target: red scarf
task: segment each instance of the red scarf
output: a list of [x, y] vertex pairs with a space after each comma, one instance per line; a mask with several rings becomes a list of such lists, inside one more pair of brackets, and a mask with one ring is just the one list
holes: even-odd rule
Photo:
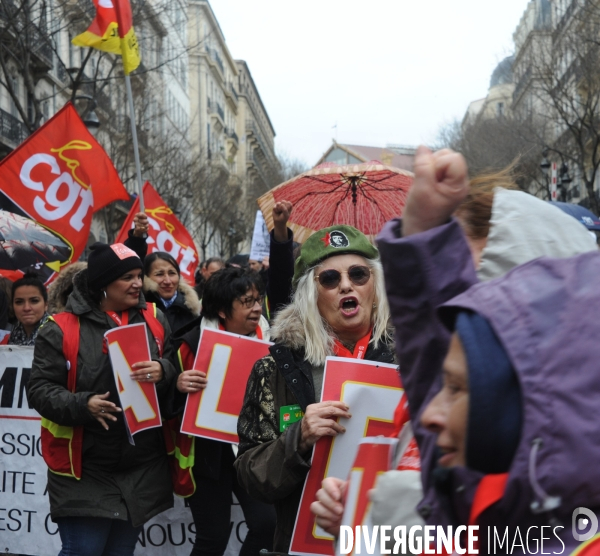
[[[260, 340], [264, 339], [263, 338], [262, 330], [261, 330], [260, 326], [257, 326], [255, 331], [256, 337]], [[220, 331], [226, 331], [225, 327], [219, 322], [219, 324], [218, 326]]]
[[370, 339], [371, 339], [372, 330], [370, 330], [367, 335], [360, 339], [356, 344], [353, 352], [351, 352], [337, 339], [334, 340], [334, 352], [336, 356], [341, 357], [353, 358], [360, 359], [364, 359]]

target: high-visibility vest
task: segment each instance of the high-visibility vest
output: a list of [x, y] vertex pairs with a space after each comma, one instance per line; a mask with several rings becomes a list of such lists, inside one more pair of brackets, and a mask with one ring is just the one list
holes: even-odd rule
[[163, 422], [163, 428], [169, 461], [174, 494], [185, 498], [194, 494], [196, 486], [193, 474], [193, 467], [195, 459], [195, 437], [181, 432], [181, 421], [178, 417]]
[[[42, 455], [50, 471], [57, 474], [72, 477], [78, 480], [81, 479], [82, 461], [83, 426], [69, 426], [59, 425], [43, 417], [41, 423], [41, 437]], [[67, 387], [70, 392], [76, 392], [77, 359], [80, 340], [80, 324], [77, 316], [69, 312], [62, 312], [48, 318], [58, 325], [63, 334], [63, 342], [62, 351], [66, 360], [67, 376]], [[148, 326], [157, 344], [160, 357], [163, 352], [165, 335], [163, 326], [156, 317], [156, 306], [152, 303], [147, 303], [147, 309], [139, 309]]]
[[[195, 437], [181, 432], [181, 419], [178, 417], [163, 422], [163, 427], [167, 448], [167, 452], [170, 456], [169, 461], [174, 493], [179, 496], [185, 498], [194, 494], [196, 490], [196, 485], [193, 473], [193, 468], [195, 460]], [[180, 349], [177, 353], [181, 371], [185, 370]]]

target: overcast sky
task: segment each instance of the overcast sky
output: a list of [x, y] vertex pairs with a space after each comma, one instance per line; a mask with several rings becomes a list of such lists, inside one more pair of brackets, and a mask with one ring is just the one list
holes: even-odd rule
[[335, 137], [339, 143], [384, 146], [388, 143], [408, 145], [433, 142], [441, 125], [463, 116], [469, 103], [486, 95], [491, 74], [498, 62], [513, 51], [512, 35], [529, 0], [507, 0], [492, 2], [488, 0], [306, 0], [293, 2], [289, 0], [210, 0], [233, 57], [246, 60], [276, 132], [276, 150], [313, 166]]

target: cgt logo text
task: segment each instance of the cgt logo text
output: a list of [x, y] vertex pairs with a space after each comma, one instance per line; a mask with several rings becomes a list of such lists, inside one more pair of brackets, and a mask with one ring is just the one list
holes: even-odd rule
[[[488, 554], [564, 554], [565, 550], [563, 526], [533, 526], [526, 528], [517, 528], [509, 533], [509, 528], [489, 527], [487, 533], [487, 540], [480, 536], [479, 526], [444, 527], [440, 526], [398, 526], [393, 528], [389, 526], [358, 526], [354, 528], [341, 525], [338, 550], [338, 554], [404, 554], [408, 553], [429, 554], [479, 554], [479, 547], [483, 542]], [[580, 507], [572, 513], [572, 535], [577, 542], [584, 542], [593, 538], [598, 531], [599, 526], [597, 514], [586, 508]]]

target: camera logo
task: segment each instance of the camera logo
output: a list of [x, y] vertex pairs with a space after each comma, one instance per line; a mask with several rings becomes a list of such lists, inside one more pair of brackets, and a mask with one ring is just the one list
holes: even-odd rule
[[577, 507], [572, 514], [572, 531], [574, 539], [578, 541], [586, 541], [592, 538], [598, 532], [598, 519], [594, 512], [584, 507]]

